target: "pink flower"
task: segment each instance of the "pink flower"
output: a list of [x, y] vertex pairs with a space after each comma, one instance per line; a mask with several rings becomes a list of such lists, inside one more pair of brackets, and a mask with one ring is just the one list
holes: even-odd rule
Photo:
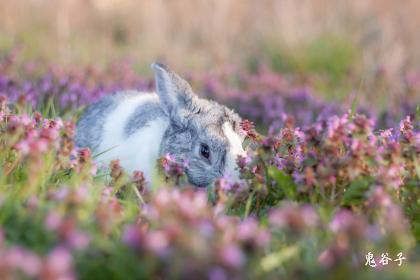
[[63, 247], [57, 247], [51, 251], [47, 256], [44, 262], [40, 278], [45, 279], [75, 279], [73, 271], [73, 260], [71, 255], [67, 249]]
[[170, 154], [166, 154], [163, 158], [162, 161], [162, 165], [165, 171], [165, 172], [169, 172], [171, 168], [171, 163], [175, 162], [175, 158], [174, 156]]
[[258, 246], [262, 247], [268, 245], [271, 239], [271, 235], [269, 231], [267, 230], [260, 230], [255, 237], [254, 236], [257, 246]]
[[14, 268], [19, 269], [25, 273], [28, 277], [34, 277], [38, 275], [41, 269], [41, 261], [38, 256], [31, 252], [25, 250], [18, 247], [12, 247], [9, 251], [7, 255], [7, 263]]
[[244, 254], [241, 249], [237, 246], [232, 244], [228, 244], [221, 249], [219, 254], [222, 262], [225, 265], [229, 267], [237, 269], [243, 266], [245, 262], [246, 259]]
[[206, 221], [202, 221], [197, 225], [200, 235], [201, 235], [207, 238], [212, 237], [215, 231], [215, 229], [213, 225], [210, 221], [208, 221], [204, 220]]
[[221, 267], [214, 267], [210, 269], [209, 274], [208, 276], [210, 280], [227, 280], [228, 278], [228, 277], [225, 270]]
[[88, 235], [84, 233], [76, 231], [75, 231], [71, 233], [68, 239], [68, 242], [72, 248], [79, 249], [79, 250], [84, 249], [89, 245], [90, 239]]
[[24, 258], [24, 256], [26, 253], [27, 252], [23, 249], [19, 247], [13, 247], [9, 249], [7, 253], [7, 263], [12, 267], [19, 267]]
[[410, 116], [406, 116], [406, 118], [400, 122], [400, 123], [399, 127], [401, 132], [404, 132], [408, 130], [412, 130], [413, 128], [413, 126], [411, 122], [411, 118]]
[[44, 139], [40, 139], [35, 141], [30, 142], [30, 149], [31, 153], [45, 153], [48, 149], [48, 142]]
[[313, 207], [309, 206], [310, 205], [306, 205], [301, 208], [301, 214], [306, 225], [311, 226], [313, 227], [317, 225], [319, 221], [319, 218]]
[[334, 232], [336, 232], [344, 230], [348, 228], [353, 222], [354, 217], [352, 213], [351, 212], [347, 210], [342, 209], [337, 212], [332, 221], [330, 224], [330, 229]]
[[228, 177], [225, 176], [225, 177], [220, 178], [218, 181], [219, 187], [220, 185], [221, 190], [225, 191], [229, 191], [233, 189], [234, 183], [230, 181]]
[[40, 136], [43, 138], [47, 139], [48, 141], [52, 141], [56, 140], [59, 136], [59, 131], [57, 129], [47, 128], [43, 128], [40, 133]]
[[169, 241], [164, 231], [153, 231], [148, 233], [145, 237], [145, 243], [144, 243], [147, 248], [152, 251], [158, 255], [164, 255], [168, 249]]
[[317, 225], [318, 221], [318, 217], [312, 207], [308, 206], [299, 207], [290, 203], [285, 203], [281, 208], [273, 209], [269, 214], [269, 221], [272, 226], [282, 228], [286, 227], [298, 231], [302, 230], [306, 227], [311, 227]]
[[61, 188], [54, 192], [53, 195], [53, 199], [59, 201], [63, 200], [69, 195], [70, 191], [68, 187], [61, 187]]
[[248, 155], [244, 156], [239, 155], [236, 161], [238, 166], [241, 170], [243, 169], [251, 162], [252, 158], [247, 154]]
[[25, 140], [23, 140], [19, 142], [15, 145], [15, 148], [19, 151], [24, 155], [25, 155], [29, 154], [30, 150], [30, 146], [29, 141]]
[[330, 267], [334, 264], [335, 260], [335, 258], [334, 254], [330, 248], [329, 248], [325, 250], [318, 256], [318, 261], [322, 266], [326, 267]]
[[390, 129], [382, 130], [381, 130], [379, 135], [380, 135], [381, 138], [383, 138], [387, 139], [391, 137], [392, 135], [393, 128], [388, 128]]
[[123, 242], [130, 246], [137, 247], [139, 246], [141, 241], [142, 241], [142, 233], [138, 225], [129, 225], [124, 229], [122, 237]]
[[258, 231], [258, 226], [257, 221], [253, 218], [249, 218], [239, 224], [237, 228], [237, 235], [239, 240], [248, 240], [254, 237]]
[[193, 205], [191, 206], [195, 209], [200, 210], [205, 209], [208, 205], [208, 201], [207, 194], [206, 192], [202, 190], [199, 190], [195, 192], [191, 200]]
[[24, 114], [20, 116], [20, 122], [24, 125], [26, 126], [32, 123], [32, 119], [26, 114]]
[[46, 216], [45, 221], [46, 227], [50, 230], [57, 230], [61, 224], [62, 222], [62, 217], [58, 214], [55, 212], [51, 212]]
[[90, 159], [91, 155], [91, 153], [89, 149], [87, 148], [83, 148], [78, 150], [78, 158], [80, 163], [84, 163], [88, 161]]
[[54, 249], [48, 254], [46, 261], [46, 267], [49, 272], [58, 277], [60, 276], [67, 275], [72, 271], [72, 257], [68, 250], [62, 247], [58, 247]]

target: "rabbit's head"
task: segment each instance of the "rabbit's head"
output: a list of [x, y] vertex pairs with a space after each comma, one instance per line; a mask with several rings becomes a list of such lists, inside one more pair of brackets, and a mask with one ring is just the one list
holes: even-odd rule
[[169, 119], [169, 125], [164, 135], [160, 149], [162, 155], [169, 153], [179, 159], [187, 160], [188, 166], [185, 170], [190, 183], [199, 186], [206, 186], [210, 184], [216, 179], [225, 175], [235, 179], [239, 178], [236, 168], [236, 156], [245, 154], [242, 144], [244, 138], [240, 128], [241, 118], [230, 109], [215, 102], [199, 98], [194, 94], [189, 84], [164, 65], [155, 63], [151, 66], [155, 70], [156, 88], [163, 110]]

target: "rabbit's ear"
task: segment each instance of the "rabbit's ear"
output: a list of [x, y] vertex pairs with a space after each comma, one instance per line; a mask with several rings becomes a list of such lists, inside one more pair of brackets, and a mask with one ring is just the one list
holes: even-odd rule
[[156, 91], [160, 99], [163, 109], [168, 116], [173, 120], [178, 118], [181, 110], [186, 109], [190, 106], [194, 95], [190, 86], [187, 81], [183, 79], [165, 65], [158, 63], [153, 63], [151, 66], [155, 73]]

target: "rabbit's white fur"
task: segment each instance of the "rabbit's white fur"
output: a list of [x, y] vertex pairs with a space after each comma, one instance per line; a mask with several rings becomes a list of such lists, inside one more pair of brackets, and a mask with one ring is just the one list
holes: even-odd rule
[[245, 156], [246, 154], [242, 146], [242, 139], [233, 129], [229, 122], [225, 122], [222, 127], [224, 135], [225, 135], [229, 142], [230, 148], [227, 154], [226, 163], [226, 169], [225, 174], [230, 177], [234, 180], [239, 180], [239, 175], [236, 169], [236, 160], [238, 156]]
[[99, 165], [108, 165], [111, 160], [115, 159], [119, 159], [121, 165], [126, 171], [131, 172], [137, 170], [141, 170], [149, 182], [153, 178], [154, 166], [159, 155], [159, 144], [168, 125], [168, 120], [165, 118], [158, 118], [148, 123], [148, 125], [141, 128], [127, 138], [124, 134], [123, 130], [126, 123], [137, 107], [145, 103], [159, 99], [156, 94], [138, 93], [133, 94], [122, 94], [123, 98], [117, 106], [106, 118], [103, 130], [103, 139], [98, 149], [99, 153], [104, 152], [97, 157]]

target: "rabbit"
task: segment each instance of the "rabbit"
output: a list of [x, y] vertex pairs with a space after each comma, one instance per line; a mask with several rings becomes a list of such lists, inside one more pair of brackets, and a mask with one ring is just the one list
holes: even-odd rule
[[240, 125], [242, 119], [234, 111], [216, 102], [200, 98], [194, 93], [188, 83], [165, 65], [158, 63], [153, 63], [150, 67], [154, 70], [156, 87], [156, 93], [145, 93], [134, 91], [123, 91], [104, 97], [86, 109], [77, 123], [75, 142], [77, 147], [87, 147], [95, 154], [99, 154], [95, 159], [96, 163], [109, 164], [110, 160], [118, 159], [123, 169], [128, 172], [132, 172], [136, 170], [142, 171], [149, 184], [156, 174], [156, 160], [162, 156], [169, 154], [178, 159], [182, 159], [188, 162], [184, 170], [190, 184], [200, 187], [210, 186], [216, 179], [226, 176], [238, 181], [239, 175], [236, 164], [237, 157], [247, 155], [242, 145], [245, 137]]

